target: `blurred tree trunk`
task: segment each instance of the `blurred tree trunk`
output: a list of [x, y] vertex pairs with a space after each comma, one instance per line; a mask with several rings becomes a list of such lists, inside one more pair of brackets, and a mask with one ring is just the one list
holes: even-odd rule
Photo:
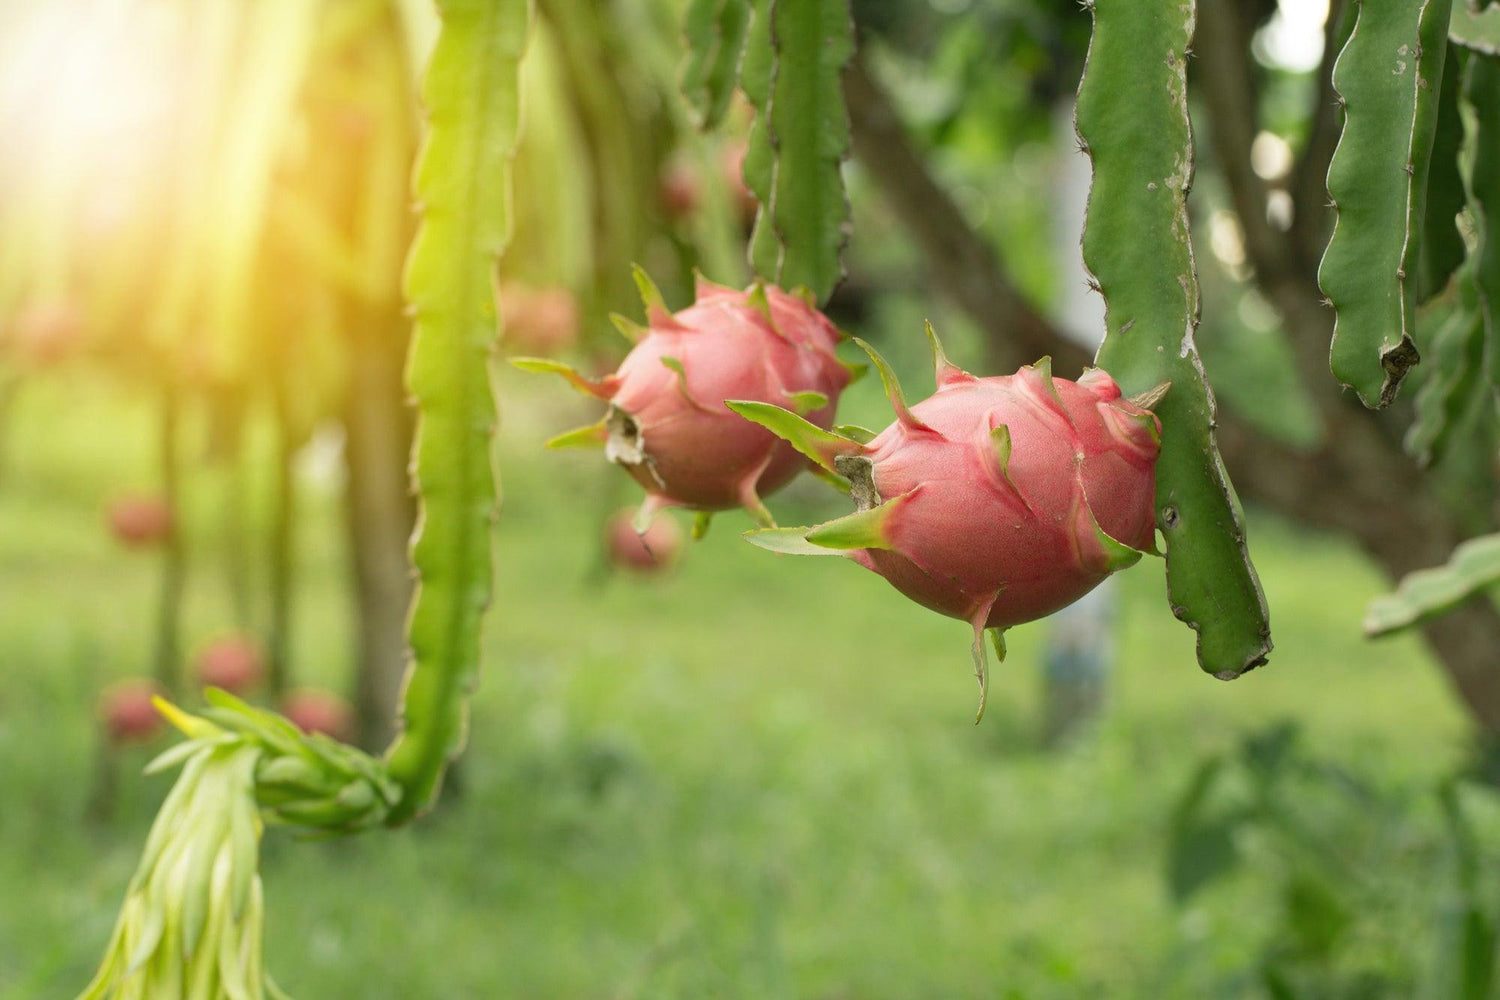
[[407, 472], [413, 421], [406, 403], [403, 375], [409, 323], [399, 310], [382, 315], [373, 309], [360, 312], [348, 354], [350, 367], [343, 417], [346, 432], [347, 520], [358, 615], [357, 644], [360, 665], [355, 696], [359, 745], [376, 752], [384, 748], [394, 734], [402, 682], [408, 658], [405, 625], [413, 588], [407, 548], [416, 514]]
[[394, 733], [408, 657], [405, 626], [413, 589], [407, 550], [416, 515], [407, 466], [412, 444], [413, 417], [408, 407], [404, 368], [411, 327], [400, 293], [403, 261], [413, 233], [409, 201], [409, 169], [415, 157], [418, 132], [405, 39], [395, 8], [385, 7], [361, 21], [361, 31], [346, 37], [326, 57], [328, 87], [312, 97], [316, 122], [311, 134], [339, 137], [337, 155], [315, 157], [311, 165], [324, 187], [318, 203], [331, 207], [334, 224], [356, 275], [339, 279], [336, 310], [346, 368], [339, 413], [346, 437], [346, 522], [356, 615], [357, 680], [354, 687], [357, 742], [372, 753], [383, 751]]
[[[1241, 494], [1304, 524], [1341, 532], [1353, 538], [1394, 580], [1413, 569], [1442, 562], [1463, 534], [1460, 520], [1421, 485], [1421, 472], [1401, 448], [1400, 430], [1389, 413], [1371, 414], [1341, 390], [1326, 368], [1332, 321], [1316, 284], [1316, 264], [1327, 229], [1321, 180], [1337, 129], [1336, 108], [1324, 99], [1342, 3], [1332, 4], [1321, 86], [1306, 156], [1322, 162], [1299, 163], [1292, 179], [1296, 223], [1285, 233], [1268, 225], [1260, 179], [1248, 169], [1249, 143], [1256, 133], [1252, 118], [1236, 118], [1256, 106], [1246, 22], [1236, 15], [1232, 0], [1202, 0], [1199, 13], [1198, 52], [1208, 68], [1197, 88], [1212, 109], [1210, 139], [1239, 208], [1257, 281], [1280, 313], [1306, 383], [1327, 431], [1323, 445], [1303, 450], [1271, 439], [1221, 407], [1218, 424], [1220, 449]], [[1018, 292], [987, 240], [971, 228], [909, 140], [889, 99], [858, 60], [845, 79], [856, 154], [929, 261], [932, 282], [991, 336], [993, 361], [1000, 371], [1049, 353], [1062, 371], [1075, 371], [1092, 362], [1088, 352], [1068, 340]], [[1488, 736], [1500, 736], [1500, 613], [1482, 598], [1424, 627], [1424, 637], [1477, 726]]]

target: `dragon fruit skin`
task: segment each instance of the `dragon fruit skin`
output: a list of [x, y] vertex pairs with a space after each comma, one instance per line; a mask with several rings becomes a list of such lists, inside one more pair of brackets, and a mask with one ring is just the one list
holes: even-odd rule
[[623, 466], [648, 492], [636, 526], [647, 524], [656, 511], [672, 505], [707, 512], [744, 507], [763, 525], [771, 520], [760, 499], [785, 485], [809, 464], [793, 447], [765, 429], [741, 419], [723, 404], [727, 397], [793, 406], [816, 427], [830, 427], [838, 397], [851, 379], [850, 369], [833, 354], [841, 335], [825, 317], [801, 298], [766, 284], [742, 292], [698, 278], [695, 304], [673, 315], [666, 310], [654, 288], [643, 280], [649, 325], [644, 329], [616, 320], [638, 339], [616, 373], [591, 382], [553, 362], [515, 359], [521, 368], [559, 372], [580, 388], [610, 403], [604, 421], [553, 439], [554, 446], [604, 444], [608, 459]]
[[[852, 556], [922, 605], [981, 627], [1003, 628], [1045, 616], [1078, 599], [1129, 557], [1119, 550], [1153, 548], [1154, 467], [1160, 434], [1152, 415], [1125, 400], [1109, 375], [1094, 369], [1079, 383], [1049, 378], [1044, 368], [1030, 367], [1014, 375], [978, 379], [953, 370], [933, 396], [911, 408], [912, 422], [898, 420], [868, 444], [868, 476], [880, 503], [900, 499], [883, 523], [888, 548], [852, 549]], [[1010, 444], [1009, 460], [1003, 470], [993, 432], [1006, 427]], [[859, 462], [845, 464], [851, 471], [863, 469]]]
[[1076, 382], [1052, 377], [1046, 360], [1009, 376], [977, 378], [949, 364], [933, 336], [938, 391], [909, 409], [889, 367], [866, 344], [885, 382], [898, 419], [865, 444], [805, 426], [791, 414], [773, 412], [761, 405], [730, 402], [734, 410], [783, 434], [808, 455], [849, 480], [857, 513], [814, 527], [752, 532], [746, 537], [772, 550], [808, 554], [843, 554], [877, 573], [918, 604], [971, 624], [975, 634], [975, 667], [984, 683], [981, 634], [1045, 616], [1071, 603], [1154, 545], [1154, 467], [1159, 451], [1160, 424], [1149, 410], [1125, 398], [1106, 372], [1091, 368]]

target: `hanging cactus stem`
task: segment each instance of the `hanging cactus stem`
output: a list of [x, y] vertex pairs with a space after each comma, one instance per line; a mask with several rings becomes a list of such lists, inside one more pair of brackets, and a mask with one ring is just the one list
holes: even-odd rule
[[[499, 506], [489, 447], [497, 416], [487, 367], [493, 340], [496, 264], [512, 233], [512, 164], [519, 143], [521, 62], [530, 33], [530, 0], [437, 0], [441, 26], [422, 89], [430, 120], [414, 182], [423, 217], [408, 259], [403, 285], [415, 321], [407, 368], [407, 386], [417, 412], [411, 466], [420, 506], [410, 553], [417, 580], [407, 629], [412, 661], [402, 688], [400, 732], [384, 756], [388, 772], [404, 793], [387, 820], [396, 825], [410, 820], [435, 803], [446, 765], [462, 751], [467, 735], [469, 695], [478, 683], [482, 623], [492, 587], [491, 530]], [[557, 373], [588, 394], [609, 400], [619, 388], [607, 379], [595, 382], [562, 365], [531, 359], [517, 367]]]
[[1344, 113], [1343, 131], [1329, 166], [1327, 184], [1337, 217], [1319, 272], [1319, 284], [1336, 311], [1330, 361], [1333, 374], [1371, 408], [1389, 405], [1408, 369], [1420, 360], [1414, 337], [1420, 245], [1452, 0], [1426, 0], [1389, 4], [1361, 0], [1353, 30], [1334, 64], [1332, 81]]
[[850, 129], [842, 91], [842, 73], [854, 51], [854, 27], [848, 0], [778, 0], [769, 3], [770, 37], [775, 53], [768, 107], [756, 106], [769, 117], [769, 139], [775, 154], [771, 215], [780, 250], [776, 278], [783, 287], [803, 287], [809, 305], [826, 301], [844, 274], [840, 255], [849, 237], [850, 211], [840, 168], [850, 148]]
[[[1235, 677], [1265, 662], [1272, 647], [1266, 603], [1245, 543], [1244, 520], [1214, 438], [1214, 401], [1195, 346], [1200, 303], [1187, 200], [1193, 177], [1194, 151], [1188, 111], [1188, 51], [1195, 28], [1195, 4], [1152, 0], [1145, 5], [1101, 0], [1090, 5], [1094, 27], [1076, 104], [1076, 131], [1094, 172], [1082, 240], [1084, 262], [1105, 303], [1106, 335], [1095, 362], [1129, 394], [1144, 395], [1168, 381], [1172, 387], [1150, 409], [1160, 421], [1160, 459], [1156, 466], [1155, 519], [1165, 541], [1168, 600], [1174, 614], [1196, 631], [1198, 659], [1203, 671], [1217, 677]], [[1151, 537], [1125, 538], [1104, 524], [1111, 537], [1141, 551], [1155, 550]]]

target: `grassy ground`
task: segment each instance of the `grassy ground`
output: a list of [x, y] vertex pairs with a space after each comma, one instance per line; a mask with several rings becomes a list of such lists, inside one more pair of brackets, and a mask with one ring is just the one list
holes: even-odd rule
[[[1371, 645], [1357, 638], [1360, 609], [1383, 583], [1348, 547], [1251, 514], [1252, 539], [1273, 613], [1278, 648], [1270, 666], [1230, 685], [1199, 674], [1190, 635], [1166, 610], [1160, 563], [1149, 559], [1122, 578], [1121, 655], [1108, 711], [1095, 739], [1059, 755], [1039, 751], [1038, 655], [1046, 625], [1014, 630], [1009, 661], [993, 675], [988, 718], [976, 729], [965, 626], [907, 604], [877, 578], [839, 560], [782, 560], [739, 542], [740, 516], [725, 517], [668, 580], [595, 579], [597, 517], [619, 485], [586, 456], [541, 456], [538, 441], [571, 419], [534, 389], [502, 376], [510, 406], [499, 451], [507, 498], [496, 533], [497, 593], [460, 795], [414, 829], [331, 843], [301, 843], [272, 833], [265, 844], [271, 970], [297, 998], [819, 998], [823, 1000], [1237, 996], [1278, 902], [1253, 872], [1175, 908], [1163, 888], [1164, 838], [1173, 802], [1201, 758], [1278, 719], [1301, 720], [1311, 752], [1390, 787], [1422, 789], [1461, 755], [1464, 723], [1436, 672], [1411, 639]], [[151, 558], [120, 552], [103, 532], [99, 508], [112, 492], [148, 481], [151, 410], [102, 380], [76, 376], [29, 389], [10, 422], [0, 495], [0, 999], [67, 998], [89, 977], [166, 779], [136, 779], [145, 751], [128, 759], [115, 820], [94, 826], [80, 820], [94, 768], [92, 696], [105, 680], [145, 670], [155, 583]], [[350, 623], [336, 485], [310, 468], [296, 652], [302, 678], [339, 685], [348, 673]], [[195, 642], [226, 626], [230, 608], [213, 523], [228, 481], [194, 451], [190, 633]], [[818, 514], [821, 501], [810, 488], [781, 505], [785, 521]], [[880, 421], [867, 388], [849, 418]]]

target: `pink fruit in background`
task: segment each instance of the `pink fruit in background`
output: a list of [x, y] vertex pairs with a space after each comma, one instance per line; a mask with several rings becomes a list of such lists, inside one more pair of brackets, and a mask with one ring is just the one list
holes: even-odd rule
[[[1144, 406], [1123, 398], [1117, 384], [1102, 370], [1090, 369], [1076, 382], [1052, 377], [1048, 360], [1006, 376], [977, 378], [950, 364], [932, 335], [937, 375], [936, 394], [910, 408], [885, 361], [867, 347], [885, 383], [898, 420], [863, 443], [810, 426], [793, 414], [757, 403], [730, 402], [733, 409], [796, 442], [800, 449], [849, 481], [857, 512], [819, 526], [750, 533], [751, 540], [775, 551], [845, 555], [882, 576], [916, 603], [973, 625], [976, 672], [984, 679], [983, 629], [999, 630], [1044, 616], [1071, 603], [1154, 545], [1154, 467], [1159, 451], [1159, 422]], [[1163, 387], [1142, 402], [1155, 403]]]
[[8, 345], [22, 360], [42, 368], [64, 360], [78, 349], [84, 338], [84, 320], [79, 308], [70, 302], [59, 300], [46, 300], [27, 306], [11, 322], [7, 337]]
[[202, 687], [216, 687], [237, 695], [244, 695], [259, 686], [264, 676], [264, 659], [259, 644], [251, 638], [241, 635], [228, 635], [210, 642], [201, 649], [196, 660], [197, 677]]
[[145, 547], [161, 543], [171, 532], [173, 525], [173, 516], [169, 505], [159, 497], [147, 495], [136, 495], [117, 498], [108, 505], [107, 516], [111, 530], [116, 539], [130, 547]]
[[635, 523], [642, 532], [659, 509], [673, 506], [708, 512], [744, 507], [761, 523], [772, 523], [761, 499], [787, 483], [808, 464], [794, 448], [765, 429], [740, 419], [724, 405], [724, 399], [747, 399], [789, 406], [818, 428], [830, 427], [838, 396], [851, 380], [851, 370], [833, 353], [841, 335], [834, 326], [802, 297], [760, 283], [743, 292], [698, 279], [695, 304], [675, 314], [669, 313], [648, 277], [636, 271], [647, 306], [648, 327], [642, 329], [619, 317], [616, 324], [637, 342], [615, 373], [592, 381], [565, 365], [541, 359], [512, 359], [519, 368], [561, 374], [576, 387], [609, 403], [607, 413], [598, 423], [558, 436], [549, 446], [604, 446], [607, 459], [623, 466], [648, 492]]
[[743, 164], [749, 144], [743, 140], [735, 140], [725, 145], [720, 154], [720, 166], [726, 187], [738, 206], [743, 217], [747, 221], [753, 219], [758, 209], [758, 204], [753, 193], [746, 185], [743, 174]]
[[681, 219], [688, 217], [698, 210], [702, 200], [702, 182], [695, 168], [685, 157], [675, 157], [663, 165], [658, 180], [658, 195], [663, 212], [670, 218]]
[[164, 720], [153, 704], [153, 698], [162, 692], [153, 682], [141, 679], [131, 679], [112, 685], [101, 693], [98, 710], [101, 723], [108, 740], [113, 746], [149, 742], [163, 730]]
[[606, 543], [611, 563], [617, 567], [637, 572], [650, 573], [669, 569], [679, 556], [683, 541], [681, 527], [670, 517], [655, 518], [645, 532], [638, 534], [633, 526], [636, 513], [635, 508], [624, 508], [610, 518], [606, 526]]
[[321, 733], [337, 740], [346, 741], [352, 739], [354, 726], [353, 709], [343, 698], [329, 692], [309, 689], [290, 693], [281, 704], [281, 713], [306, 734]]
[[574, 296], [569, 290], [560, 287], [536, 288], [508, 281], [500, 289], [498, 294], [502, 324], [501, 342], [508, 349], [517, 353], [552, 358], [571, 349], [577, 344], [579, 320], [577, 304]]

